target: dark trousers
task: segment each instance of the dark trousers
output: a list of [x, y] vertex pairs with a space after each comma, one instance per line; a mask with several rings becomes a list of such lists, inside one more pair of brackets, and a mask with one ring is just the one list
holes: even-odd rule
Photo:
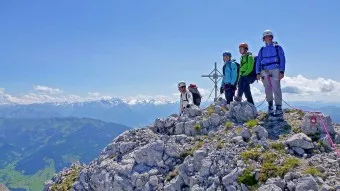
[[242, 98], [243, 94], [245, 94], [245, 96], [248, 102], [254, 105], [254, 103], [251, 92], [250, 88], [250, 84], [249, 80], [247, 76], [242, 76], [241, 78], [240, 76], [238, 87], [238, 95], [236, 95], [240, 98]]
[[235, 94], [235, 90], [236, 90], [235, 86], [229, 85], [225, 85], [224, 90], [225, 88], [225, 99], [227, 100], [227, 104], [230, 104], [233, 100], [233, 98]]

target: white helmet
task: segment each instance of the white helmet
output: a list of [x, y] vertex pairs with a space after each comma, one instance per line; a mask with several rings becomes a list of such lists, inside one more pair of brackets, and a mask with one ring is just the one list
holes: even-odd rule
[[185, 87], [186, 87], [186, 83], [183, 81], [182, 81], [178, 83], [178, 88]]
[[273, 32], [269, 30], [265, 30], [263, 33], [263, 38], [266, 36], [273, 36], [274, 38]]

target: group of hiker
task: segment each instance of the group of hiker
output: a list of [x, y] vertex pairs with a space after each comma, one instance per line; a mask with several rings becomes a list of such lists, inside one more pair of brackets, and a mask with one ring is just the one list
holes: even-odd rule
[[[248, 44], [242, 42], [239, 46], [239, 51], [241, 55], [240, 63], [236, 62], [236, 60], [232, 58], [231, 52], [227, 51], [223, 53], [223, 60], [224, 64], [222, 69], [223, 77], [219, 93], [224, 94], [228, 105], [233, 101], [242, 102], [243, 93], [249, 103], [254, 104], [254, 102], [251, 91], [250, 84], [254, 83], [257, 80], [261, 80], [265, 89], [266, 100], [268, 103], [268, 114], [274, 116], [279, 116], [283, 114], [282, 105], [282, 101], [281, 80], [284, 76], [285, 68], [285, 55], [283, 49], [277, 42], [273, 41], [274, 37], [273, 32], [269, 30], [263, 31], [262, 39], [265, 44], [259, 51], [257, 56], [253, 56], [249, 49]], [[196, 85], [190, 84], [187, 90], [185, 82], [181, 82], [177, 85], [181, 94], [180, 99], [180, 114], [186, 109], [194, 105], [200, 106], [201, 96]], [[275, 112], [274, 109], [274, 101], [275, 103]], [[236, 89], [237, 91], [235, 96]]]

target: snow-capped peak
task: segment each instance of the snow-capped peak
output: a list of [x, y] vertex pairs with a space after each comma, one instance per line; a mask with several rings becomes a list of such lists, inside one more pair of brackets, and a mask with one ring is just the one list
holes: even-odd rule
[[164, 96], [157, 96], [153, 97], [149, 96], [136, 96], [138, 97], [133, 97], [125, 98], [121, 99], [124, 100], [122, 101], [130, 105], [143, 104], [151, 104], [158, 105], [174, 103], [175, 102], [168, 97]]

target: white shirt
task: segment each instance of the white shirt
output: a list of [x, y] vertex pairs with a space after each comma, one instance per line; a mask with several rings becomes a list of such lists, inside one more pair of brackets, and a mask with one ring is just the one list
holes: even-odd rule
[[188, 90], [187, 89], [185, 93], [181, 93], [180, 98], [180, 114], [182, 111], [182, 109], [187, 107], [187, 105], [193, 105], [193, 97], [192, 93]]

